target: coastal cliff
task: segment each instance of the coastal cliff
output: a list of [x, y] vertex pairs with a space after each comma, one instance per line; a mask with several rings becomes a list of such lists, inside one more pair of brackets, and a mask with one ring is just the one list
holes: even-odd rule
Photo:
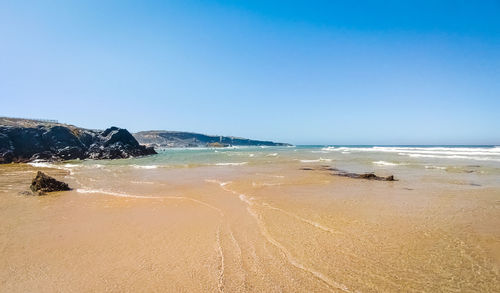
[[291, 144], [283, 143], [278, 143], [270, 141], [264, 141], [228, 136], [216, 136], [187, 132], [168, 131], [156, 130], [154, 131], [143, 131], [132, 134], [141, 144], [142, 144], [159, 148], [178, 147], [216, 147], [239, 146], [288, 146]]
[[112, 127], [105, 130], [89, 130], [70, 125], [49, 121], [44, 121], [24, 119], [6, 118], [0, 117], [0, 163], [23, 162], [38, 160], [45, 160], [50, 161], [80, 159], [115, 159], [156, 154], [153, 148], [141, 145], [127, 130], [116, 127]]

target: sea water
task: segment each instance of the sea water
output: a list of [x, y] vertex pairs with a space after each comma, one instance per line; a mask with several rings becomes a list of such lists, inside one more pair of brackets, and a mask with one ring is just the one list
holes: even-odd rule
[[289, 147], [242, 147], [220, 148], [175, 148], [158, 150], [158, 155], [118, 160], [105, 160], [95, 161], [91, 160], [54, 163], [37, 162], [31, 164], [40, 167], [50, 167], [65, 168], [73, 172], [82, 168], [88, 169], [101, 168], [112, 170], [127, 168], [150, 170], [161, 168], [232, 167], [245, 166], [257, 166], [262, 167], [282, 164], [296, 168], [319, 165], [332, 167], [349, 172], [365, 173], [369, 172], [384, 175], [393, 175], [397, 178], [406, 180], [417, 181], [426, 178], [433, 182], [475, 186], [500, 186], [500, 147], [496, 146], [373, 146], [305, 145]]

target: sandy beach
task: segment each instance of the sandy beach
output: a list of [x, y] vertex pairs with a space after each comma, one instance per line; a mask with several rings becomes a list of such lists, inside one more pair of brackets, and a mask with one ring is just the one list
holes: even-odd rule
[[[318, 169], [324, 162], [302, 163], [290, 161], [264, 165], [257, 164], [168, 168], [113, 168], [109, 166], [44, 168], [23, 164], [0, 165], [0, 209], [2, 216], [0, 223], [0, 291], [5, 292], [166, 292], [440, 292], [454, 291], [499, 292], [500, 236], [499, 187], [488, 187], [423, 184], [426, 180], [385, 182], [339, 177]], [[50, 175], [68, 182], [74, 190], [41, 196], [26, 196], [18, 193], [27, 188], [36, 171], [41, 169]], [[300, 170], [309, 165], [314, 170]]]
[[107, 292], [173, 292], [198, 293], [277, 292], [376, 292], [461, 292], [500, 293], [500, 0], [472, 1], [295, 1], [136, 1], [0, 1], [0, 293]]

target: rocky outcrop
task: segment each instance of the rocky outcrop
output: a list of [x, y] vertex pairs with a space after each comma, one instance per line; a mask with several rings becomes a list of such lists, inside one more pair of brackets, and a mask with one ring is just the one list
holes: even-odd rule
[[78, 128], [70, 125], [41, 123], [35, 125], [31, 124], [25, 125], [0, 125], [0, 163], [23, 162], [27, 162], [35, 160], [48, 160], [46, 161], [81, 159], [113, 159], [124, 158], [156, 154], [153, 148], [140, 145], [134, 137], [125, 129], [114, 127], [109, 128], [103, 131]]
[[290, 144], [284, 143], [278, 143], [270, 141], [253, 140], [244, 138], [225, 136], [214, 136], [188, 132], [166, 131], [159, 130], [157, 131], [144, 131], [132, 134], [139, 142], [139, 143], [151, 146], [163, 148], [174, 147], [211, 147], [215, 146], [218, 147], [222, 145], [223, 147], [228, 146], [290, 146]]
[[126, 129], [121, 129], [116, 127], [112, 127], [107, 129], [98, 135], [98, 139], [99, 143], [94, 143], [90, 145], [87, 154], [88, 158], [95, 159], [109, 159], [124, 158], [156, 154], [154, 148], [141, 145], [136, 140]]
[[35, 194], [41, 195], [47, 192], [64, 191], [71, 190], [67, 184], [63, 182], [59, 181], [52, 177], [51, 177], [40, 171], [38, 171], [36, 177], [32, 181], [30, 188], [34, 195]]
[[335, 168], [325, 165], [314, 168], [310, 167], [303, 167], [299, 170], [312, 171], [316, 170], [321, 171], [330, 171], [332, 175], [357, 179], [362, 179], [382, 181], [397, 181], [399, 180], [395, 179], [393, 175], [387, 176], [380, 176], [376, 175], [373, 173], [356, 173], [348, 172]]
[[397, 181], [394, 177], [393, 175], [387, 176], [380, 176], [376, 175], [373, 173], [356, 173], [348, 172], [331, 167], [326, 166], [322, 166], [322, 169], [328, 171], [333, 171], [331, 174], [333, 175], [352, 178], [357, 179], [365, 179], [369, 180], [386, 181]]
[[383, 181], [396, 181], [393, 175], [391, 175], [386, 177], [382, 176], [378, 176], [373, 173], [360, 173], [362, 174], [345, 172], [341, 172], [339, 173], [335, 173], [332, 175], [342, 176], [351, 178], [362, 179], [374, 180]]

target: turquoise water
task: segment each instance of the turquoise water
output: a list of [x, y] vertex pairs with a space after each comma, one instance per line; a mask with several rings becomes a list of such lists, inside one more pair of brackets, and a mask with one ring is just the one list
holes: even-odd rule
[[307, 166], [327, 165], [351, 172], [374, 172], [381, 175], [394, 175], [401, 180], [424, 181], [432, 182], [437, 181], [461, 185], [476, 186], [500, 186], [500, 147], [492, 146], [296, 146], [292, 147], [245, 147], [223, 148], [190, 148], [158, 150], [158, 154], [146, 157], [116, 160], [84, 161], [72, 161], [57, 164], [66, 168], [80, 167], [91, 168], [130, 168], [146, 170], [170, 168], [198, 168], [202, 167], [225, 168], [242, 168], [247, 167], [266, 168], [266, 166], [282, 166], [286, 168], [299, 168]]
[[452, 167], [461, 168], [490, 168], [495, 169], [500, 167], [500, 147], [485, 146], [357, 146], [297, 146], [293, 147], [246, 147], [224, 148], [190, 148], [158, 150], [158, 155], [140, 158], [98, 162], [109, 165], [130, 165], [148, 167], [170, 166], [175, 167], [192, 167], [208, 165], [246, 165], [284, 163], [328, 163], [332, 162], [374, 167], [379, 166], [406, 166], [421, 167], [429, 169], [436, 169]]

